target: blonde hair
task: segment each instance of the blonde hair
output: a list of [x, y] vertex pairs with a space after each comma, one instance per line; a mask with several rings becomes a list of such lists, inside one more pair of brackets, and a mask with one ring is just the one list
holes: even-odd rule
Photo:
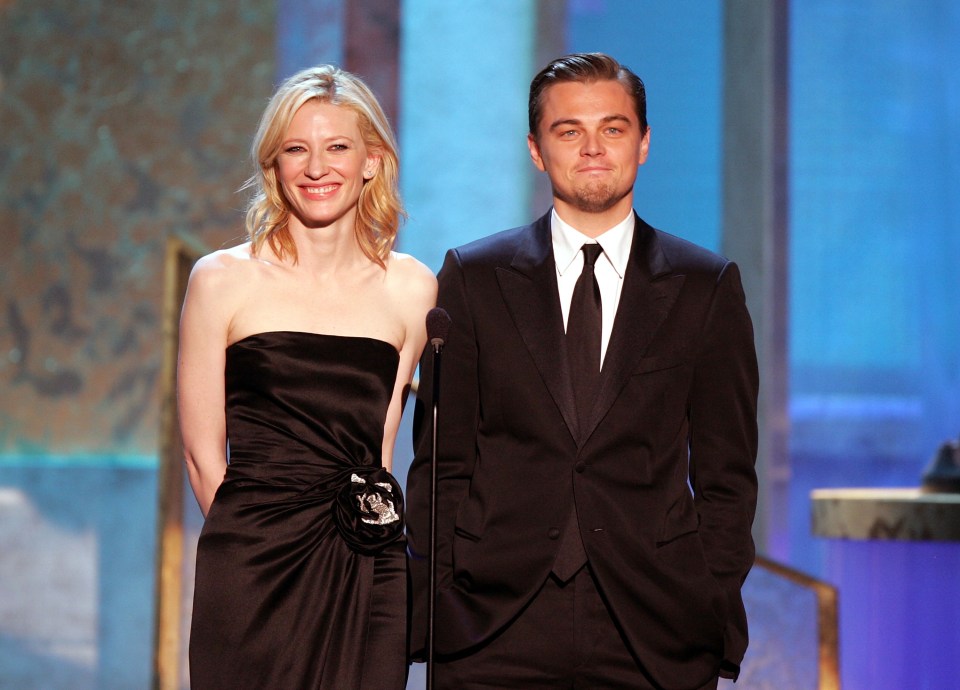
[[254, 190], [246, 212], [246, 229], [252, 244], [253, 253], [258, 254], [265, 241], [281, 259], [288, 256], [297, 262], [297, 249], [288, 228], [290, 207], [278, 181], [277, 160], [285, 134], [295, 114], [306, 102], [314, 100], [348, 108], [356, 113], [360, 132], [366, 148], [381, 155], [379, 169], [372, 179], [365, 181], [359, 197], [355, 232], [359, 246], [367, 257], [382, 267], [393, 245], [401, 220], [405, 215], [398, 188], [399, 166], [396, 141], [386, 116], [373, 93], [357, 76], [331, 65], [321, 65], [306, 69], [288, 78], [272, 97], [262, 117], [251, 148], [255, 171], [242, 188]]

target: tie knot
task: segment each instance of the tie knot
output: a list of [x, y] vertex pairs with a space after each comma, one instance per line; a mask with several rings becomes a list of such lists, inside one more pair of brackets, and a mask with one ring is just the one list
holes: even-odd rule
[[601, 246], [597, 243], [590, 243], [582, 245], [582, 252], [583, 250], [585, 264], [589, 266], [594, 266], [599, 256], [603, 251]]

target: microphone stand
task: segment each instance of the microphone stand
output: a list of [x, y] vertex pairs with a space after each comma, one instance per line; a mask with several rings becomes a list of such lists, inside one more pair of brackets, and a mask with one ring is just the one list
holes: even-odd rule
[[428, 336], [433, 350], [432, 401], [432, 422], [430, 484], [429, 544], [428, 609], [427, 646], [427, 675], [426, 690], [434, 690], [434, 641], [435, 611], [437, 587], [436, 579], [437, 565], [437, 491], [438, 477], [437, 462], [438, 414], [440, 395], [441, 354], [450, 325], [450, 318], [446, 311], [436, 307], [428, 314], [427, 321]]
[[433, 690], [434, 684], [434, 632], [436, 593], [436, 573], [437, 569], [436, 558], [437, 520], [437, 443], [438, 415], [440, 388], [440, 379], [442, 340], [438, 342], [434, 338], [433, 343], [433, 376], [432, 411], [430, 510], [429, 567], [428, 587], [429, 591], [428, 611], [427, 650], [427, 690]]

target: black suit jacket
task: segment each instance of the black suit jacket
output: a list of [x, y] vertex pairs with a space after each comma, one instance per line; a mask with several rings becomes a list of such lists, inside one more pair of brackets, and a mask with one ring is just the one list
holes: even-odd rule
[[[737, 669], [747, 646], [747, 628], [740, 588], [755, 558], [751, 530], [756, 501], [756, 407], [758, 376], [752, 329], [736, 265], [695, 245], [655, 229], [638, 219], [614, 327], [603, 365], [598, 399], [585, 429], [578, 429], [567, 361], [548, 213], [531, 225], [509, 230], [448, 252], [440, 273], [438, 305], [448, 311], [453, 322], [442, 357], [438, 466], [438, 590], [435, 647], [442, 654], [460, 652], [485, 641], [512, 618], [548, 577], [570, 512], [576, 506], [583, 544], [597, 579], [631, 647], [650, 674], [665, 688], [697, 688], [717, 675], [723, 660]], [[415, 436], [416, 456], [408, 477], [407, 517], [414, 601], [412, 646], [423, 645], [426, 613], [431, 433], [427, 411], [432, 390], [433, 358], [430, 347], [422, 361]]]

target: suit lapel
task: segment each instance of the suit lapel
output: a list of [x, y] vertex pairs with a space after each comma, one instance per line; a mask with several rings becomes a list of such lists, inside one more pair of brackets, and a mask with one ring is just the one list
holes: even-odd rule
[[502, 294], [515, 326], [531, 356], [542, 380], [556, 403], [572, 436], [577, 437], [576, 414], [572, 386], [568, 370], [563, 324], [556, 279], [550, 225], [550, 212], [531, 225], [523, 244], [514, 257], [509, 268], [503, 267], [497, 268], [497, 277]]
[[684, 275], [671, 274], [671, 267], [660, 246], [655, 231], [635, 215], [634, 237], [613, 329], [602, 368], [600, 390], [589, 421], [579, 438], [582, 446], [607, 413], [647, 350], [657, 331], [669, 313], [684, 282]]

